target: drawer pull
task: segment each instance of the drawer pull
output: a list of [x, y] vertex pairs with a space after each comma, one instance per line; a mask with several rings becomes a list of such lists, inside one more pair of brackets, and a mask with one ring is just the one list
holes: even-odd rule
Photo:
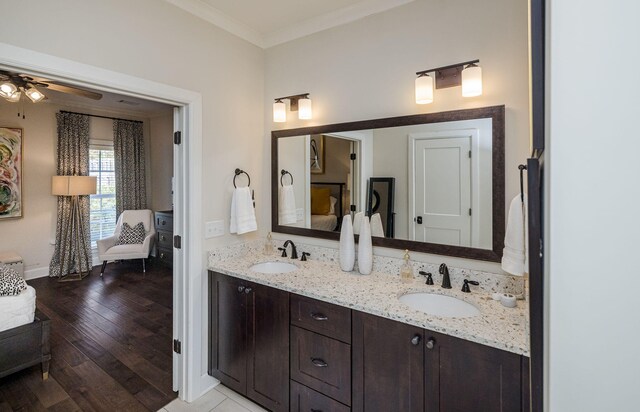
[[243, 286], [238, 286], [238, 292], [242, 293], [245, 289], [245, 287]]
[[315, 366], [323, 368], [328, 367], [328, 365], [324, 360], [317, 358], [311, 358], [311, 361]]
[[432, 338], [428, 340], [426, 344], [426, 348], [430, 350], [434, 348], [435, 344], [435, 340]]
[[252, 289], [253, 288], [248, 287], [243, 291], [247, 294], [251, 293]]
[[321, 313], [311, 313], [311, 316], [314, 320], [319, 321], [324, 321], [328, 320], [328, 317], [325, 315]]
[[421, 336], [419, 335], [415, 335], [411, 340], [412, 345], [416, 346], [420, 343], [421, 339]]

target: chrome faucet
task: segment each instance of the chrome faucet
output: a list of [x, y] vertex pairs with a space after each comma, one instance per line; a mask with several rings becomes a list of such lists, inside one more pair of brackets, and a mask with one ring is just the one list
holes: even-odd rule
[[444, 276], [443, 277], [441, 288], [450, 289], [452, 288], [450, 281], [450, 276], [447, 265], [444, 263], [442, 263], [439, 268], [439, 273]]
[[291, 255], [291, 259], [297, 259], [298, 257], [297, 250], [295, 245], [291, 240], [287, 240], [284, 244], [283, 246], [284, 250], [283, 252], [283, 256], [286, 257], [286, 250], [287, 246], [291, 245], [291, 250], [292, 248]]

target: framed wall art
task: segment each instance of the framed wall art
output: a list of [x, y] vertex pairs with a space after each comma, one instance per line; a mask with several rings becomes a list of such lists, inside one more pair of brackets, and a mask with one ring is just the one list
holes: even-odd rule
[[23, 214], [22, 187], [23, 172], [22, 167], [23, 130], [19, 128], [0, 127], [0, 220], [17, 218], [21, 218]]

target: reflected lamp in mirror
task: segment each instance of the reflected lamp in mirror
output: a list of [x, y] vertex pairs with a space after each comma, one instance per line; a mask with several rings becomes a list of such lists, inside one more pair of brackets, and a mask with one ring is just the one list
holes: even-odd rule
[[[434, 80], [435, 82], [435, 89], [439, 89], [453, 87], [462, 86], [462, 97], [474, 97], [482, 94], [482, 70], [477, 64], [479, 60], [470, 61], [416, 72], [417, 77], [415, 81], [415, 92], [416, 104], [428, 104], [433, 102], [434, 98]], [[434, 73], [433, 78], [428, 73]]]
[[308, 120], [312, 119], [312, 102], [307, 92], [303, 94], [295, 95], [276, 98], [273, 107], [273, 121], [277, 123], [286, 122], [286, 104], [281, 100], [289, 99], [289, 111], [298, 111], [298, 118], [302, 120]]

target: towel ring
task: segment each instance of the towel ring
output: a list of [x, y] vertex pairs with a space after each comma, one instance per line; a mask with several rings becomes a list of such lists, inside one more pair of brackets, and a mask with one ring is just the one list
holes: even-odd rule
[[281, 186], [284, 186], [283, 179], [286, 176], [284, 175], [289, 175], [291, 180], [291, 185], [293, 185], [294, 180], [292, 174], [289, 172], [283, 169], [281, 171], [281, 179], [280, 177]]
[[520, 172], [520, 188], [521, 202], [525, 203], [524, 202], [524, 183], [523, 176], [524, 170], [527, 170], [527, 166], [522, 164], [518, 166], [518, 168]]
[[235, 175], [233, 181], [234, 188], [237, 188], [236, 181], [236, 179], [239, 175], [244, 174], [246, 175], [248, 179], [248, 183], [247, 187], [251, 186], [250, 185], [251, 180], [249, 174], [243, 170], [238, 168], [236, 168], [235, 171]]

